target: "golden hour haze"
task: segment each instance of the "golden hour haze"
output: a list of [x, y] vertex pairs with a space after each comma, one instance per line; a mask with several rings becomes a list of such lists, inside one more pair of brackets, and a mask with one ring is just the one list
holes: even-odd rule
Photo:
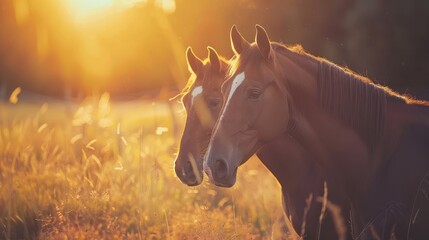
[[190, 0], [1, 0], [0, 5], [0, 239], [272, 239], [339, 240], [358, 239], [429, 239], [429, 102], [429, 31], [429, 4], [418, 0], [409, 2], [361, 1], [224, 0], [212, 1]]

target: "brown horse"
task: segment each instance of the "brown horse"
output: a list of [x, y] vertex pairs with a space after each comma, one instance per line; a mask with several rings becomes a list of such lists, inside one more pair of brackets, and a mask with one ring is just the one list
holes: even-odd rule
[[[257, 155], [264, 164], [273, 174], [282, 186], [285, 213], [291, 221], [295, 231], [307, 239], [316, 239], [317, 235], [324, 239], [345, 239], [350, 233], [347, 225], [343, 222], [349, 210], [348, 204], [332, 180], [327, 178], [320, 166], [309, 160], [305, 150], [289, 135], [285, 134], [280, 136], [274, 141], [260, 149]], [[196, 57], [189, 47], [187, 51], [187, 61], [192, 75], [186, 87], [182, 92], [182, 101], [187, 113], [187, 117], [179, 151], [175, 164], [176, 173], [183, 183], [191, 186], [198, 185], [202, 179], [202, 158], [208, 145], [214, 120], [218, 118], [223, 100], [221, 90], [221, 86], [227, 73], [227, 62], [217, 54], [215, 50], [209, 47], [209, 58], [203, 61]], [[322, 204], [319, 198], [324, 194], [324, 181], [328, 181], [329, 187], [328, 202], [340, 206], [342, 213], [333, 216], [331, 211], [327, 211], [327, 216], [321, 216], [322, 210]]]
[[302, 146], [312, 159], [319, 162], [330, 176], [334, 177], [345, 189], [352, 205], [353, 238], [360, 239], [377, 238], [420, 239], [429, 237], [429, 204], [427, 196], [429, 182], [427, 175], [429, 168], [429, 106], [427, 102], [409, 99], [352, 72], [320, 58], [309, 55], [299, 48], [289, 48], [277, 43], [271, 43], [265, 30], [261, 26], [256, 26], [257, 32], [254, 44], [249, 44], [243, 39], [234, 26], [231, 31], [232, 47], [236, 54], [236, 60], [232, 65], [229, 79], [223, 85], [224, 93], [227, 97], [216, 125], [204, 162], [204, 168], [209, 177], [216, 185], [229, 186], [234, 185], [238, 166], [256, 152], [260, 147], [287, 132]]
[[190, 186], [198, 185], [202, 182], [203, 176], [202, 164], [215, 122], [221, 108], [223, 98], [220, 89], [224, 81], [227, 70], [228, 62], [224, 59], [219, 57], [214, 49], [209, 48], [209, 58], [204, 61], [195, 56], [191, 48], [188, 48], [186, 54], [189, 70], [192, 74], [187, 84], [180, 95], [182, 95], [182, 102], [187, 114], [185, 127], [180, 144], [179, 152], [175, 161], [175, 170], [176, 174], [182, 182]]

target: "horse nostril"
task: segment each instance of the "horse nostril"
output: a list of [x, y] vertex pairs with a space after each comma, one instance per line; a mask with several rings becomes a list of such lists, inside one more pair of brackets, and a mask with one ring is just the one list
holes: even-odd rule
[[227, 175], [228, 170], [226, 162], [222, 159], [217, 159], [215, 165], [215, 170], [213, 174], [215, 175], [215, 178], [220, 179], [225, 178]]

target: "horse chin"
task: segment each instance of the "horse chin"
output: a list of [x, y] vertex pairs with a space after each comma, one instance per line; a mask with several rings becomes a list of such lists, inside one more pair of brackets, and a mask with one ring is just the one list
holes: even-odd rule
[[201, 184], [203, 180], [203, 175], [202, 172], [199, 176], [199, 177], [194, 176], [196, 175], [190, 176], [182, 176], [178, 175], [178, 177], [182, 183], [188, 186], [197, 186]]
[[231, 179], [226, 181], [224, 180], [220, 181], [222, 182], [215, 181], [215, 185], [219, 187], [230, 188], [234, 186], [236, 181], [236, 178], [235, 177]]
[[197, 186], [201, 184], [203, 179], [203, 174], [201, 173], [199, 178], [198, 178], [193, 174], [192, 176], [188, 175], [183, 175], [183, 173], [181, 174], [177, 173], [177, 171], [176, 170], [176, 175], [182, 183], [188, 186]]
[[182, 183], [186, 184], [186, 185], [191, 187], [193, 186], [197, 186], [201, 184], [203, 179], [203, 174], [201, 174], [199, 179], [197, 178], [192, 179], [194, 180], [189, 180], [183, 181], [181, 178]]
[[230, 188], [234, 186], [236, 182], [237, 176], [237, 168], [235, 168], [234, 172], [230, 175], [220, 179], [212, 179], [212, 181], [215, 185], [219, 187]]

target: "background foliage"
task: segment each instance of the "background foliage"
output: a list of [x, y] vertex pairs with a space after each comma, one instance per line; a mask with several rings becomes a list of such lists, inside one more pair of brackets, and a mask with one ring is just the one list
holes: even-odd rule
[[1, 0], [0, 5], [0, 81], [9, 92], [18, 85], [47, 95], [64, 96], [64, 92], [72, 90], [72, 94], [108, 91], [115, 97], [130, 98], [158, 94], [161, 88], [177, 91], [183, 87], [188, 75], [184, 54], [186, 46], [192, 46], [202, 59], [207, 55], [206, 46], [211, 45], [228, 58], [232, 56], [229, 41], [229, 30], [235, 23], [250, 42], [254, 37], [254, 25], [258, 23], [265, 27], [273, 40], [289, 44], [302, 44], [307, 51], [345, 66], [378, 82], [389, 86], [403, 93], [409, 93], [427, 99], [429, 66], [429, 2], [424, 0], [399, 1], [365, 0], [327, 0], [323, 1], [307, 0], [240, 0], [236, 1], [222, 0], [215, 1], [183, 0], [172, 1], [176, 7], [166, 12], [159, 7], [159, 0], [144, 1], [118, 11], [114, 6], [101, 12], [97, 17], [84, 23], [77, 21], [67, 9], [64, 1], [49, 0], [43, 1], [11, 0]]

